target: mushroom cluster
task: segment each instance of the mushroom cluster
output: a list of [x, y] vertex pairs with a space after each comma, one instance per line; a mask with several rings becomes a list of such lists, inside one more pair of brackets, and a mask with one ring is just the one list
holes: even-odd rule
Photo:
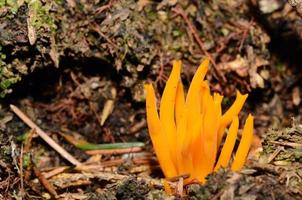
[[[237, 95], [235, 100], [231, 107], [223, 114], [221, 107], [223, 96], [217, 93], [211, 94], [208, 82], [204, 79], [208, 70], [209, 60], [205, 59], [198, 68], [193, 78], [187, 93], [186, 98], [180, 76], [181, 72], [181, 61], [174, 61], [172, 71], [164, 89], [160, 103], [159, 114], [158, 113], [155, 93], [152, 84], [145, 84], [146, 96], [146, 103], [147, 121], [149, 132], [155, 152], [164, 175], [168, 178], [187, 174], [190, 176], [184, 181], [187, 183], [194, 181], [204, 183], [207, 175], [212, 172], [217, 170], [221, 167], [228, 167], [237, 137], [239, 122], [238, 115], [248, 95], [244, 95], [237, 91]], [[240, 170], [244, 164], [253, 139], [253, 116], [249, 114], [244, 125], [239, 145], [236, 150], [234, 158], [231, 164], [231, 169], [234, 171]], [[222, 146], [223, 137], [225, 139]]]

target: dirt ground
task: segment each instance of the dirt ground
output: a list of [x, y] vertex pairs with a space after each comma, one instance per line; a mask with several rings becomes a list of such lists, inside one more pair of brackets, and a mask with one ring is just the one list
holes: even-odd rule
[[[268, 199], [302, 199], [302, 109], [301, 105], [302, 73], [302, 2], [281, 0], [216, 0], [212, 1], [204, 0], [106, 0], [102, 1], [76, 0], [0, 0], [0, 199], [197, 199], [245, 200]], [[206, 185], [192, 184], [182, 187], [179, 179], [171, 180], [173, 194], [166, 194], [161, 180], [163, 176], [153, 150], [146, 125], [144, 83], [153, 83], [159, 98], [163, 90], [174, 59], [181, 59], [183, 63], [182, 80], [187, 89], [199, 62], [206, 57], [210, 58], [211, 66], [207, 76], [211, 90], [226, 95], [222, 105], [225, 109], [233, 102], [237, 89], [249, 95], [240, 117], [245, 118], [249, 112], [255, 116], [255, 137], [246, 167], [239, 174], [224, 170], [208, 175]], [[59, 147], [54, 148], [45, 138], [55, 141]], [[28, 126], [28, 119], [35, 123]], [[20, 111], [26, 115], [19, 118]], [[84, 164], [77, 168], [78, 162]]]

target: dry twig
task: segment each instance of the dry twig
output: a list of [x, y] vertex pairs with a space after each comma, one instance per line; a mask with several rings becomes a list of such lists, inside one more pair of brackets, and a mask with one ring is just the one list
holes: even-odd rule
[[143, 128], [145, 128], [147, 124], [145, 119], [142, 120], [131, 127], [130, 126], [129, 133], [130, 134], [134, 134], [138, 132]]
[[86, 154], [91, 155], [100, 154], [105, 155], [120, 154], [133, 153], [142, 151], [142, 148], [140, 147], [131, 147], [133, 148], [117, 149], [105, 149], [93, 150], [85, 151]]
[[173, 182], [178, 182], [180, 178], [185, 179], [189, 178], [190, 176], [190, 174], [185, 174], [181, 175], [173, 177], [167, 178], [168, 181]]
[[182, 197], [183, 196], [183, 192], [184, 180], [181, 176], [177, 184], [177, 193]]
[[34, 165], [33, 169], [36, 176], [39, 180], [40, 182], [50, 194], [53, 198], [56, 198], [57, 197], [57, 193], [53, 187], [43, 175]]
[[20, 109], [13, 105], [10, 105], [10, 107], [15, 114], [25, 123], [31, 128], [34, 129], [41, 138], [54, 149], [63, 157], [71, 163], [77, 166], [82, 164], [64, 149], [59, 145], [51, 138], [39, 127], [30, 119], [23, 113]]
[[302, 144], [290, 142], [284, 142], [274, 141], [270, 141], [270, 143], [281, 145], [290, 147], [295, 148], [301, 149], [302, 148]]
[[268, 158], [267, 163], [271, 163], [274, 159], [280, 152], [284, 150], [284, 147], [280, 147], [280, 145]]
[[61, 166], [59, 167], [58, 167], [48, 172], [43, 173], [43, 176], [47, 179], [51, 178], [52, 177], [61, 173], [62, 173], [69, 168], [71, 167], [65, 166]]
[[24, 151], [23, 151], [24, 149], [22, 144], [21, 149], [19, 161], [20, 175], [20, 185], [21, 189], [20, 187], [21, 196], [24, 198], [25, 195], [24, 190], [24, 183], [23, 168], [23, 157]]

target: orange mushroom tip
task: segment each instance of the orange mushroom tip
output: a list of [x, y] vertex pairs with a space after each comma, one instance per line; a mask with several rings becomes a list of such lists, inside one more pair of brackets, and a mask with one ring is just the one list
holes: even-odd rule
[[[147, 122], [150, 135], [154, 150], [164, 175], [168, 178], [179, 176], [186, 174], [191, 175], [185, 181], [185, 183], [196, 181], [203, 183], [206, 181], [206, 176], [222, 167], [224, 168], [230, 166], [233, 171], [238, 171], [244, 166], [253, 138], [253, 117], [250, 113], [245, 122], [239, 142], [238, 148], [234, 149], [236, 141], [238, 137], [239, 124], [239, 120], [238, 116], [248, 96], [247, 94], [243, 95], [238, 91], [234, 102], [226, 112], [222, 113], [221, 104], [223, 97], [217, 93], [211, 94], [208, 83], [204, 78], [208, 70], [209, 59], [205, 59], [198, 68], [192, 80], [186, 96], [183, 87], [180, 76], [181, 72], [181, 61], [174, 61], [172, 70], [165, 87], [161, 100], [159, 110], [157, 106], [155, 93], [152, 84], [145, 84]], [[230, 159], [234, 153], [234, 159]]]

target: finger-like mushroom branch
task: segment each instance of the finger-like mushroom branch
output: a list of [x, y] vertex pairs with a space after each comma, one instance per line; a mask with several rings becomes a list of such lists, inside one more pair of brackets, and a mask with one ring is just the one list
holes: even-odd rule
[[[193, 78], [186, 97], [180, 77], [181, 69], [181, 61], [174, 61], [173, 68], [164, 90], [161, 100], [158, 115], [155, 92], [151, 84], [145, 85], [146, 95], [146, 100], [147, 120], [149, 132], [157, 158], [163, 172], [166, 177], [172, 177], [187, 174], [191, 174], [189, 178], [185, 180], [187, 183], [196, 180], [203, 183], [205, 182], [205, 177], [210, 173], [217, 170], [221, 167], [227, 167], [230, 163], [232, 153], [236, 142], [239, 125], [238, 115], [244, 104], [248, 96], [247, 94], [243, 95], [238, 91], [235, 101], [229, 109], [222, 115], [221, 104], [223, 97], [217, 93], [211, 95], [208, 83], [204, 78], [208, 70], [209, 60], [205, 59], [198, 68]], [[234, 171], [240, 170], [244, 165], [253, 137], [253, 117], [250, 113], [244, 125], [240, 142], [230, 167]], [[221, 150], [219, 149], [226, 130], [229, 125], [229, 130]]]

